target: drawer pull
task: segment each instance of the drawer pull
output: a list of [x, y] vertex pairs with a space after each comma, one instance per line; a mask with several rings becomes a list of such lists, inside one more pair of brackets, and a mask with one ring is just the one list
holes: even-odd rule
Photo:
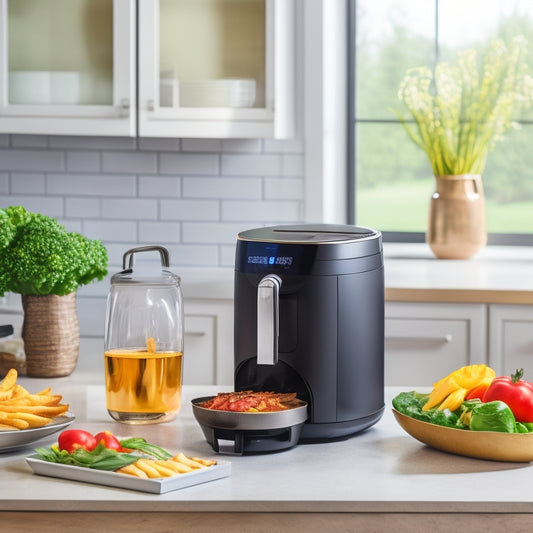
[[385, 340], [389, 342], [408, 342], [429, 343], [427, 342], [436, 343], [447, 343], [452, 342], [453, 338], [452, 334], [449, 333], [443, 336], [433, 337], [414, 337], [390, 336], [386, 336]]
[[204, 331], [185, 331], [185, 334], [186, 336], [201, 337], [206, 335], [206, 332]]

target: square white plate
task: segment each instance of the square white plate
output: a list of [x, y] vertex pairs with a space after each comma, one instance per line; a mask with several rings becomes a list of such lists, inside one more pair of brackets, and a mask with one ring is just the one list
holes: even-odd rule
[[231, 462], [219, 462], [215, 465], [200, 469], [192, 472], [180, 474], [166, 478], [144, 479], [125, 474], [44, 461], [37, 454], [26, 458], [34, 474], [102, 485], [158, 494], [161, 494], [180, 489], [230, 476], [231, 470]]

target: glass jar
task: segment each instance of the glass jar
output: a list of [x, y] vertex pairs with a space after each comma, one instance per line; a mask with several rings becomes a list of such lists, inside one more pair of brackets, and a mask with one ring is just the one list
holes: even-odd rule
[[[123, 271], [112, 276], [110, 290], [107, 301], [105, 332], [105, 372], [106, 406], [111, 417], [120, 422], [135, 424], [159, 423], [174, 419], [180, 407], [182, 379], [183, 333], [183, 305], [179, 277], [168, 270], [169, 264], [168, 250], [160, 246], [147, 246], [128, 250], [123, 257]], [[135, 253], [158, 251], [162, 263], [155, 268], [148, 267], [134, 268]]]

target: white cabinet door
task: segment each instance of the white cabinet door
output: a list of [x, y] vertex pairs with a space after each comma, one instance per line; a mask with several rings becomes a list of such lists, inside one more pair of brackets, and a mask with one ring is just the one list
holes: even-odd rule
[[233, 329], [233, 302], [229, 300], [205, 299], [184, 299], [185, 319], [185, 336], [183, 378], [185, 384], [202, 385], [207, 384], [232, 386], [234, 382], [233, 371], [234, 366]]
[[415, 303], [387, 302], [385, 308], [385, 385], [419, 386], [429, 388], [436, 381], [456, 369], [462, 366], [487, 362], [486, 345], [486, 306], [482, 304]]
[[489, 325], [490, 329], [489, 344], [489, 358], [490, 364], [498, 375], [509, 375], [523, 367], [525, 379], [533, 382], [533, 306], [523, 305], [509, 305], [491, 304], [489, 310]]
[[144, 0], [139, 5], [139, 135], [149, 137], [238, 138], [264, 137], [287, 138], [294, 135], [295, 95], [295, 0]]
[[136, 15], [135, 0], [9, 0], [0, 0], [0, 132], [30, 134], [134, 136], [136, 132]]

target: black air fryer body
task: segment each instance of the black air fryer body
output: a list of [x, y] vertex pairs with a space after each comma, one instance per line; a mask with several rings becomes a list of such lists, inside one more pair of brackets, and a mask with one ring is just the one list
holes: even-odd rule
[[301, 440], [320, 440], [347, 436], [371, 426], [381, 418], [384, 408], [384, 290], [382, 240], [379, 232], [365, 227], [330, 225], [302, 225], [261, 228], [240, 233], [237, 240], [235, 274], [235, 390], [294, 392], [309, 404], [309, 418], [302, 430]]

